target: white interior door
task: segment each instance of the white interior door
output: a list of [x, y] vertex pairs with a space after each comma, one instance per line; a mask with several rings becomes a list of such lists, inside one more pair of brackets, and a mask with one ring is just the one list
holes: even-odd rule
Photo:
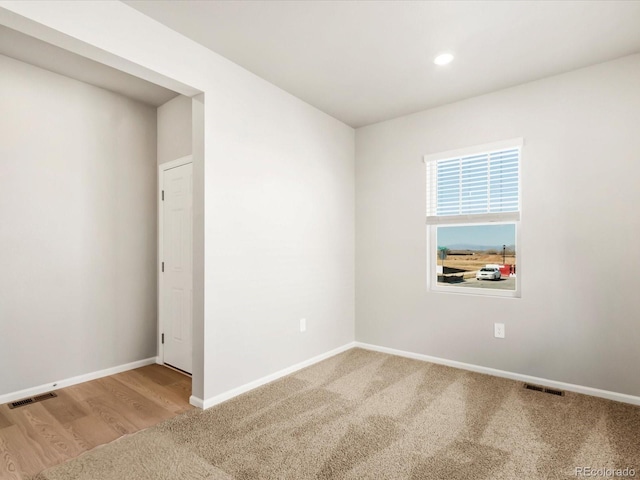
[[188, 373], [192, 373], [192, 164], [190, 163], [163, 171], [162, 233], [162, 260], [161, 318], [163, 346], [163, 362]]

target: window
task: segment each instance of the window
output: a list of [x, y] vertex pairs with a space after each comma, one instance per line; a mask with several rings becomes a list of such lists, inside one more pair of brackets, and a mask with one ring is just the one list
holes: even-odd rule
[[427, 184], [428, 276], [428, 290], [486, 295], [516, 297], [520, 295], [518, 266], [519, 252], [518, 234], [520, 219], [520, 163], [522, 138], [509, 141], [469, 148], [463, 150], [425, 156]]

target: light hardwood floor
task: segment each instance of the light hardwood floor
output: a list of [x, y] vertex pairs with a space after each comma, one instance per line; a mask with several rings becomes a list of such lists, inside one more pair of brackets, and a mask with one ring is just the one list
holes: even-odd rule
[[112, 441], [120, 437], [146, 428], [191, 409], [189, 398], [191, 391], [191, 378], [168, 368], [158, 365], [152, 365], [58, 390], [58, 397], [10, 410], [8, 405], [0, 405], [0, 480], [21, 480], [51, 466], [59, 464], [95, 447]]

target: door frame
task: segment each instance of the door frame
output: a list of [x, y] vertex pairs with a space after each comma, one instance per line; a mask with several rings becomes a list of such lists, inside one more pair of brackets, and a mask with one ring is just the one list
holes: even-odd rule
[[[164, 249], [163, 232], [164, 220], [163, 205], [164, 173], [169, 170], [192, 163], [192, 155], [188, 155], [183, 157], [167, 162], [158, 165], [158, 188], [157, 193], [158, 215], [158, 252], [157, 263], [158, 287], [157, 304], [158, 313], [157, 330], [157, 363], [164, 366], [164, 345], [162, 342], [162, 334], [164, 331], [164, 323], [162, 303], [163, 281], [162, 263], [164, 256]], [[192, 339], [192, 357], [193, 355], [193, 337]]]

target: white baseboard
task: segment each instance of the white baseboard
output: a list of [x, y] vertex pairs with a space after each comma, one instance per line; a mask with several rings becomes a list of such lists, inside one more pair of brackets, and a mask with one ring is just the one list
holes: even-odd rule
[[358, 342], [353, 346], [365, 349], [404, 357], [471, 371], [538, 385], [607, 399], [635, 405], [640, 405], [640, 397], [631, 395], [557, 381], [486, 367], [420, 354]]
[[9, 403], [24, 398], [39, 395], [51, 391], [81, 383], [130, 370], [156, 363], [156, 357], [153, 357], [133, 362], [106, 369], [85, 374], [18, 391], [6, 394], [0, 395], [0, 404]]
[[241, 386], [228, 391], [211, 398], [205, 400], [192, 396], [190, 398], [190, 404], [202, 409], [207, 409], [239, 395], [271, 382], [278, 379], [331, 357], [348, 350], [356, 346], [356, 342], [351, 342], [342, 346], [299, 363]]

